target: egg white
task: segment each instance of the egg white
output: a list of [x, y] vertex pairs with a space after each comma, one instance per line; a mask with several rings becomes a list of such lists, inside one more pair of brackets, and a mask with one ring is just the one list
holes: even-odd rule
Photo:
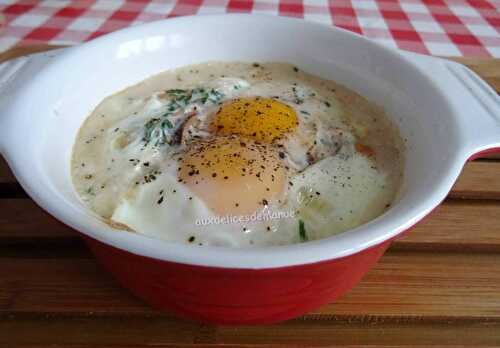
[[[386, 176], [377, 171], [372, 160], [353, 151], [349, 156], [344, 156], [342, 152], [336, 156], [326, 158], [314, 164], [301, 173], [292, 178], [285, 209], [291, 209], [297, 211], [297, 218], [302, 219], [305, 223], [308, 239], [319, 239], [346, 231], [369, 221], [380, 215], [386, 208], [386, 204], [390, 203], [392, 198], [390, 191], [385, 188], [389, 183]], [[294, 226], [287, 226], [288, 220], [279, 229], [292, 228]], [[348, 148], [343, 151], [350, 151]]]
[[[175, 172], [167, 170], [156, 176], [155, 180], [146, 184], [135, 185], [122, 196], [111, 218], [113, 222], [123, 224], [140, 233], [148, 236], [173, 242], [186, 243], [191, 243], [195, 245], [205, 245], [236, 247], [275, 245], [283, 245], [293, 243], [297, 237], [295, 231], [281, 231], [278, 227], [283, 220], [278, 219], [266, 218], [266, 211], [278, 212], [278, 209], [266, 209], [240, 217], [247, 222], [239, 223], [226, 223], [228, 216], [217, 216], [208, 208], [206, 204], [184, 185], [178, 182]], [[261, 221], [257, 220], [258, 213], [261, 217]], [[292, 220], [290, 216], [286, 218]]]

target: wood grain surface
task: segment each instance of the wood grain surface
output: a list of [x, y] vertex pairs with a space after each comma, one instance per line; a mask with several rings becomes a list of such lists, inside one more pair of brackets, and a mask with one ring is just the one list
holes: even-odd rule
[[[345, 348], [364, 347], [500, 347], [500, 161], [491, 156], [467, 164], [445, 202], [411, 231], [395, 241], [376, 267], [350, 292], [338, 300], [300, 318], [276, 325], [232, 327], [204, 325], [176, 318], [173, 314], [153, 310], [123, 289], [98, 265], [76, 233], [46, 213], [29, 198], [18, 184], [4, 161], [0, 159], [0, 347], [144, 347], [185, 347], [264, 348], [332, 346]], [[500, 91], [500, 60], [455, 59], [469, 66]], [[46, 46], [17, 48], [0, 55], [0, 61], [37, 51], [46, 50]]]

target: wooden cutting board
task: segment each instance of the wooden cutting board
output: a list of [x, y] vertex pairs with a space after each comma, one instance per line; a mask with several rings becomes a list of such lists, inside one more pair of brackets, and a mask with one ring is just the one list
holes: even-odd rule
[[[168, 313], [160, 313], [146, 306], [117, 285], [97, 264], [74, 232], [37, 207], [18, 185], [4, 162], [0, 161], [0, 347], [106, 347], [110, 346], [213, 347], [309, 347], [313, 345], [345, 347], [430, 347], [446, 346], [463, 347], [500, 347], [500, 159], [488, 158], [468, 163], [446, 201], [422, 223], [404, 237], [396, 241], [373, 270], [353, 289], [340, 299], [300, 318], [276, 325], [239, 327], [209, 326], [181, 320]], [[500, 60], [455, 59], [472, 68], [500, 92]], [[19, 48], [0, 54], [0, 61], [50, 48], [46, 46]]]

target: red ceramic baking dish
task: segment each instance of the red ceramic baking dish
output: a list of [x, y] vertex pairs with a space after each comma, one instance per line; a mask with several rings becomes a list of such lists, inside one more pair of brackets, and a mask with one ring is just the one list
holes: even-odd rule
[[[80, 233], [100, 261], [126, 288], [155, 307], [173, 311], [179, 315], [206, 322], [228, 324], [262, 324], [293, 318], [335, 299], [350, 289], [377, 262], [392, 240], [418, 222], [445, 198], [467, 160], [479, 154], [500, 149], [500, 101], [495, 92], [471, 71], [461, 65], [443, 60], [392, 50], [349, 32], [300, 20], [261, 16], [228, 15], [187, 17], [162, 21], [118, 31], [80, 46], [18, 59], [0, 66], [0, 149], [18, 180], [32, 198], [48, 212]], [[81, 202], [72, 186], [70, 174], [71, 150], [78, 130], [83, 121], [103, 98], [164, 70], [209, 60], [232, 61], [282, 61], [291, 63], [310, 73], [336, 81], [354, 90], [384, 108], [406, 140], [404, 181], [398, 199], [386, 213], [370, 222], [350, 231], [321, 240], [288, 246], [241, 249], [174, 244], [133, 233], [115, 230], [95, 217]]]

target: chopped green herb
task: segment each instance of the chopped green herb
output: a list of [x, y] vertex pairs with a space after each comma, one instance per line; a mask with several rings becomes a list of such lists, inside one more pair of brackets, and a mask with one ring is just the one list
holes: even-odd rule
[[172, 98], [166, 106], [165, 111], [158, 117], [152, 118], [145, 123], [144, 128], [144, 134], [143, 141], [148, 145], [151, 141], [155, 147], [166, 143], [170, 144], [177, 139], [175, 135], [177, 131], [178, 125], [174, 125], [168, 118], [175, 113], [180, 111], [190, 105], [197, 103], [205, 104], [208, 102], [215, 104], [219, 103], [224, 96], [221, 92], [213, 89], [209, 90], [202, 88], [195, 88], [191, 90], [177, 89], [170, 89], [165, 92]]
[[309, 240], [306, 232], [305, 225], [304, 221], [300, 219], [299, 220], [299, 234], [300, 240], [301, 242], [305, 242]]
[[166, 127], [170, 129], [174, 127], [173, 126], [171, 122], [169, 121], [171, 120], [166, 119], [164, 121], [163, 119], [162, 126], [163, 128], [163, 123], [164, 123]]
[[303, 114], [308, 115], [310, 115], [310, 113], [306, 111], [303, 110], [299, 111]]

